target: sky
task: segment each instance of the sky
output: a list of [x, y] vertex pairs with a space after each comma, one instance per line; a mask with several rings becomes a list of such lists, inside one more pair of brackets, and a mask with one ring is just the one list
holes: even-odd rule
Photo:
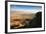
[[13, 11], [17, 11], [15, 10], [20, 11], [26, 11], [31, 12], [29, 11], [36, 12], [41, 11], [42, 10], [42, 6], [38, 6], [26, 5], [10, 5], [10, 10]]

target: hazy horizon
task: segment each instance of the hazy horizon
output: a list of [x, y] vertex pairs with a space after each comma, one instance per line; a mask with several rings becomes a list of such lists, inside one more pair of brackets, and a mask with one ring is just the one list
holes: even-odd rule
[[32, 6], [22, 5], [10, 5], [10, 10], [13, 11], [19, 11], [30, 12], [35, 13], [41, 11], [42, 11], [42, 7], [40, 6], [34, 6], [30, 5]]

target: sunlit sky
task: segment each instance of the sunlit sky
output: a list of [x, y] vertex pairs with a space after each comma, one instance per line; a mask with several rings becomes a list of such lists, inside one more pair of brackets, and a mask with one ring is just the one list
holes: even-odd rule
[[10, 10], [13, 11], [17, 11], [15, 10], [20, 11], [24, 11], [28, 12], [26, 11], [31, 12], [32, 11], [33, 12], [37, 12], [42, 10], [42, 6], [35, 6], [29, 5], [31, 6], [27, 5], [10, 5]]

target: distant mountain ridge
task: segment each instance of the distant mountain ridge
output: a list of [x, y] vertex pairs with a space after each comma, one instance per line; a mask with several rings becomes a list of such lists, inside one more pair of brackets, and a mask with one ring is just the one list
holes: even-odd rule
[[11, 15], [9, 16], [14, 16], [15, 18], [15, 16], [19, 17], [22, 16], [20, 17], [30, 18], [34, 18], [35, 17], [35, 13], [30, 12], [32, 13], [25, 12], [17, 11], [11, 11], [10, 13]]

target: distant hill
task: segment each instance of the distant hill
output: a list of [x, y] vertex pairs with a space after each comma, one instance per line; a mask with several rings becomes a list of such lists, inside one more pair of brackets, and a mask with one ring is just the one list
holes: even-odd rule
[[18, 11], [12, 11], [10, 12], [11, 16], [21, 17], [19, 16], [26, 18], [31, 19], [35, 17], [35, 13], [30, 12]]
[[11, 13], [22, 14], [31, 14], [33, 12], [29, 12], [19, 11], [11, 11]]

